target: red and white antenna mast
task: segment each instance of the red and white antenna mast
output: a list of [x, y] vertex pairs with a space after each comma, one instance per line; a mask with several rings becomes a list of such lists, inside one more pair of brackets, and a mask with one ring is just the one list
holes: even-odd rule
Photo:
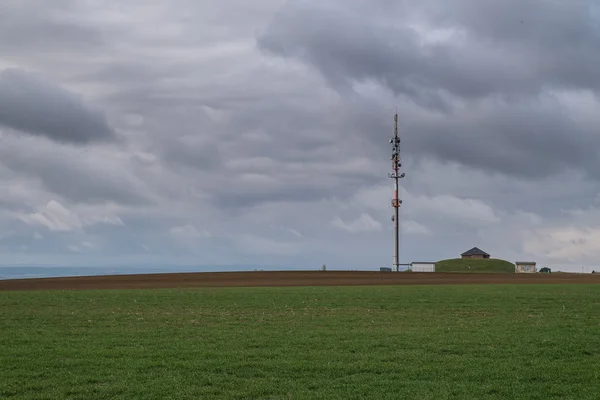
[[399, 208], [403, 201], [398, 198], [398, 180], [405, 177], [405, 173], [399, 173], [399, 170], [402, 165], [400, 162], [400, 140], [398, 136], [398, 115], [397, 112], [394, 116], [394, 137], [389, 141], [393, 147], [393, 151], [391, 159], [393, 166], [393, 172], [387, 175], [394, 180], [394, 195], [392, 201], [392, 206], [395, 211], [392, 220], [394, 223], [395, 239], [394, 241], [395, 247], [393, 263], [396, 271], [399, 271]]

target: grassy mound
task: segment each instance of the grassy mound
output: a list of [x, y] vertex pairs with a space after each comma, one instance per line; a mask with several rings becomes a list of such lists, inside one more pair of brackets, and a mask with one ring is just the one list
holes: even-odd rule
[[465, 259], [460, 258], [456, 259], [443, 260], [436, 263], [435, 272], [479, 272], [502, 273], [514, 273], [515, 269], [515, 265], [507, 261], [499, 259]]

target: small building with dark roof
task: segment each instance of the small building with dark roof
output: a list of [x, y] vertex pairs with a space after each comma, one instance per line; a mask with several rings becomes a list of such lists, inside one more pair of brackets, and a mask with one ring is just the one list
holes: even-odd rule
[[461, 258], [480, 259], [489, 259], [490, 257], [491, 256], [487, 253], [476, 247], [473, 248], [461, 254]]

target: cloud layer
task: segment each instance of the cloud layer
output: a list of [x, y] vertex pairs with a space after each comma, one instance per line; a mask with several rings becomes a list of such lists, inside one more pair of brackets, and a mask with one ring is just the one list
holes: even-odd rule
[[105, 141], [114, 139], [114, 133], [108, 125], [106, 120], [100, 113], [93, 111], [85, 105], [82, 99], [72, 93], [57, 86], [45, 82], [18, 69], [10, 68], [0, 74], [0, 124], [24, 133], [44, 136], [55, 141], [82, 144], [99, 141]]
[[155, 262], [238, 263], [320, 267], [372, 267], [390, 264], [393, 250], [389, 145], [394, 111], [399, 113], [403, 163], [401, 260], [405, 262], [455, 257], [474, 246], [507, 260], [530, 258], [558, 268], [592, 266], [600, 252], [593, 239], [600, 228], [598, 194], [600, 103], [600, 13], [592, 1], [513, 0], [500, 2], [445, 1], [341, 1], [261, 0], [250, 4], [231, 0], [209, 6], [186, 0], [85, 3], [66, 0], [54, 2], [8, 1], [0, 18], [0, 52], [12, 55], [0, 61], [0, 190], [0, 250], [6, 262], [97, 263]]

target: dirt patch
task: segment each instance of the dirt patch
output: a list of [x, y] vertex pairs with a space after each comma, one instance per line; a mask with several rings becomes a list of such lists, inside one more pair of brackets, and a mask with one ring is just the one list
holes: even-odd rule
[[411, 273], [348, 271], [284, 271], [268, 272], [227, 272], [151, 274], [48, 278], [9, 280], [0, 280], [0, 291], [13, 290], [64, 290], [109, 289], [162, 288], [208, 287], [255, 287], [278, 286], [343, 286], [366, 285], [431, 285], [454, 284], [600, 284], [600, 274], [512, 274], [448, 273]]

